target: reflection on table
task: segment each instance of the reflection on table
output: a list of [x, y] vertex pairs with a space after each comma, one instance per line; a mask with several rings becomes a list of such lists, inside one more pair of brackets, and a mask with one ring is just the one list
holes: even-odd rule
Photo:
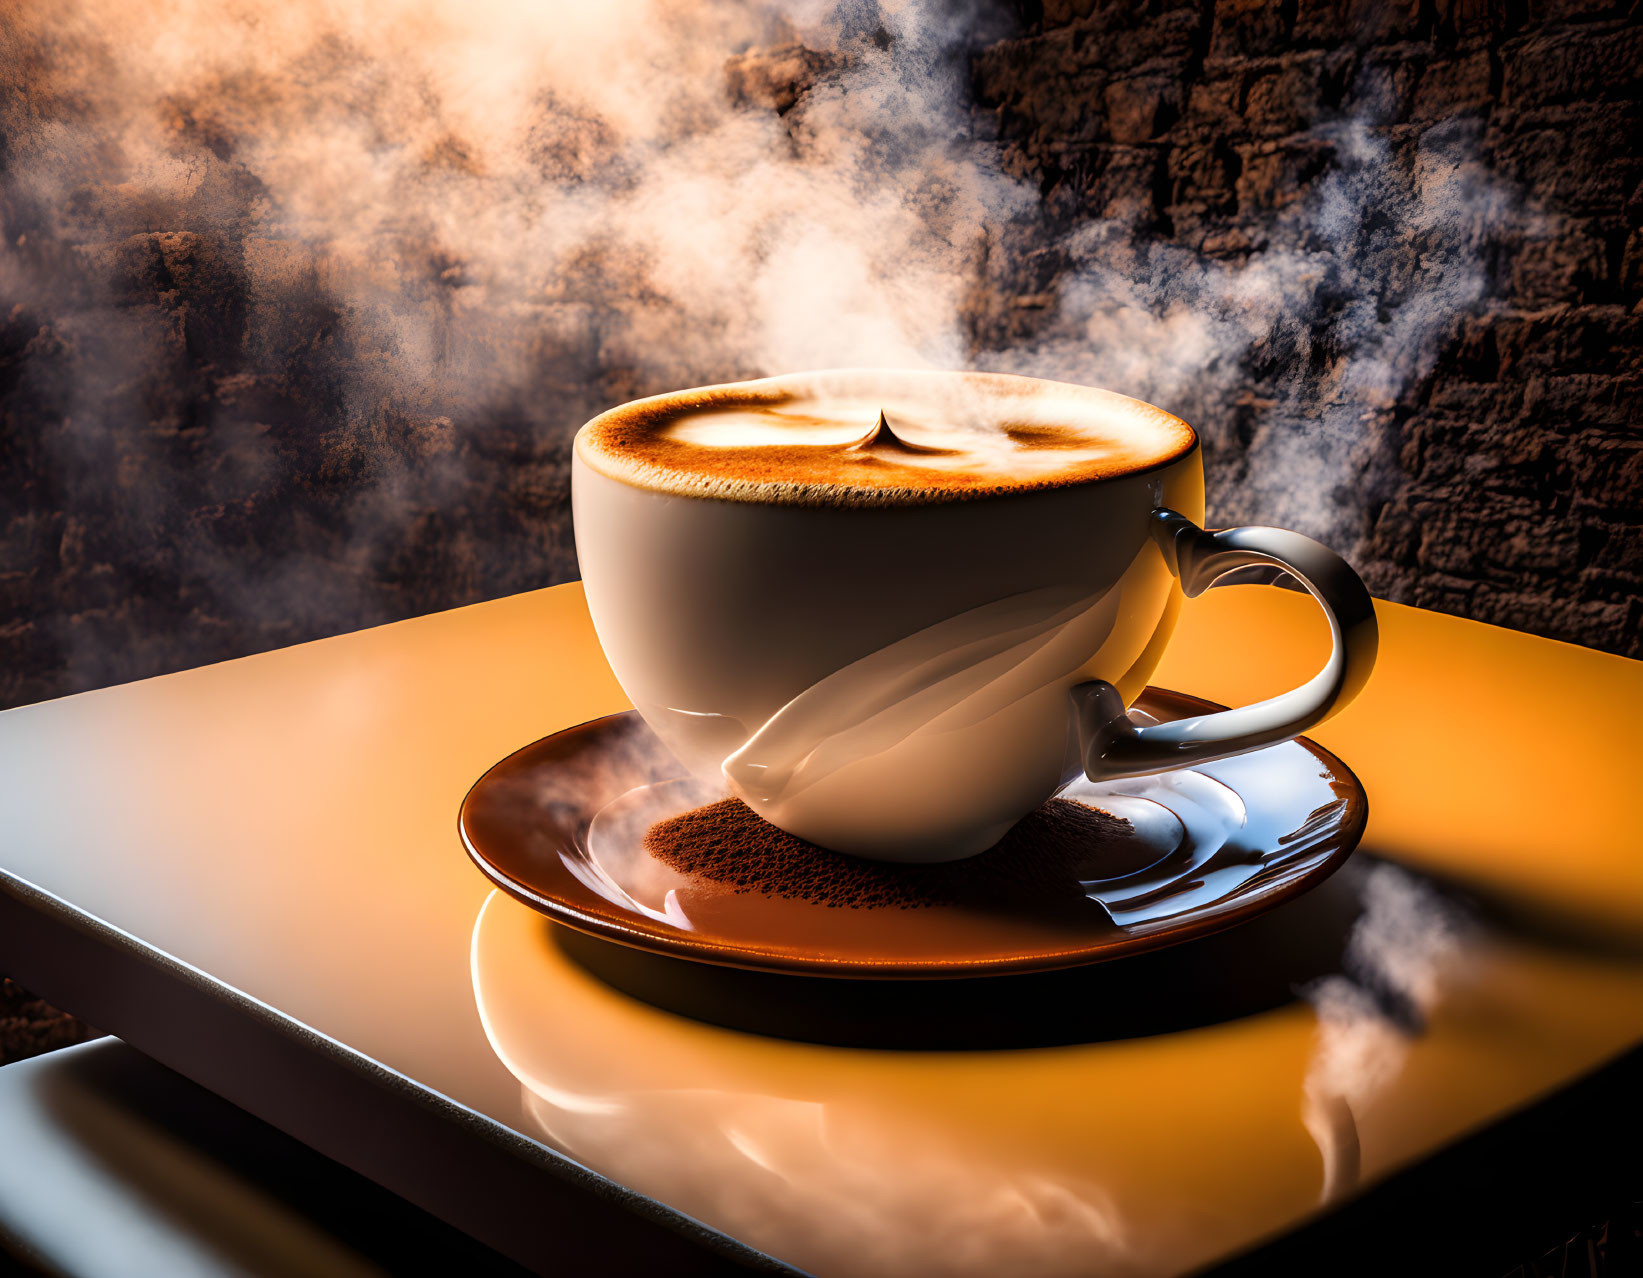
[[[1625, 1048], [1643, 1018], [1643, 958], [1516, 934], [1474, 918], [1427, 882], [1395, 866], [1367, 860], [1260, 923], [1165, 954], [1090, 968], [1082, 1005], [1066, 1006], [1091, 1041], [960, 1050], [872, 1047], [872, 1026], [858, 1027], [859, 1045], [803, 1043], [689, 1019], [618, 991], [573, 956], [551, 923], [503, 894], [492, 894], [476, 919], [471, 956], [475, 996], [489, 1042], [520, 1083], [541, 1135], [574, 1159], [820, 1275], [1177, 1274], [1241, 1249]], [[1289, 976], [1306, 994], [1274, 1005], [1269, 993]], [[1140, 1016], [1139, 1011], [1173, 1003], [1180, 1015]], [[1239, 1007], [1240, 987], [1264, 994]], [[741, 1007], [740, 1020], [757, 1024], [757, 1008]]]

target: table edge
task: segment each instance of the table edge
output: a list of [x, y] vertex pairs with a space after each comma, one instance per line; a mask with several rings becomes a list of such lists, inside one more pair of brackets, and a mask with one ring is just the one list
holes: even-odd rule
[[[526, 1266], [545, 1273], [545, 1264], [564, 1265], [573, 1240], [549, 1224], [542, 1177], [573, 1194], [561, 1215], [577, 1225], [589, 1254], [610, 1265], [622, 1247], [643, 1246], [647, 1264], [664, 1257], [672, 1272], [802, 1272], [691, 1217], [623, 1185], [366, 1055], [8, 871], [0, 869], [0, 963], [12, 977], [46, 1000], [74, 1013], [225, 1099]], [[391, 1135], [368, 1157], [338, 1133], [351, 1127]], [[482, 1167], [475, 1167], [473, 1137], [485, 1152]], [[122, 964], [120, 979], [109, 979], [109, 960]], [[248, 1027], [260, 1042], [243, 1042]]]

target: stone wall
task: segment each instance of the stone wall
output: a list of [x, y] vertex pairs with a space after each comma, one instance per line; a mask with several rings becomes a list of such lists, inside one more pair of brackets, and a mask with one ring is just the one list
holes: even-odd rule
[[[1363, 510], [1358, 566], [1381, 596], [1634, 656], [1643, 654], [1643, 313], [1643, 147], [1639, 147], [1643, 38], [1638, 9], [1603, 0], [1279, 0], [1158, 0], [1154, 4], [1053, 0], [1025, 9], [1026, 31], [978, 54], [977, 95], [993, 109], [1011, 167], [1040, 181], [1049, 223], [1060, 228], [1093, 217], [1125, 219], [1141, 234], [1233, 261], [1259, 248], [1273, 209], [1304, 198], [1332, 166], [1332, 145], [1317, 126], [1347, 117], [1369, 118], [1406, 153], [1439, 123], [1474, 120], [1482, 162], [1519, 190], [1525, 214], [1494, 251], [1491, 305], [1459, 326], [1437, 354], [1435, 369], [1374, 424], [1393, 471]], [[1215, 494], [1230, 519], [1257, 513], [1238, 509], [1236, 413], [1206, 412]], [[1020, 291], [1055, 287], [1043, 267]]]
[[[297, 245], [246, 237], [244, 226], [263, 191], [233, 162], [212, 158], [201, 190], [157, 214], [169, 230], [144, 230], [157, 211], [96, 207], [80, 215], [72, 241], [50, 233], [60, 222], [0, 187], [0, 217], [20, 248], [25, 296], [0, 317], [0, 705], [20, 704], [255, 652], [567, 580], [577, 575], [568, 517], [568, 424], [637, 392], [619, 377], [581, 366], [568, 378], [544, 361], [530, 409], [503, 395], [459, 427], [419, 389], [371, 382], [387, 352], [343, 319], [318, 259]], [[254, 286], [251, 256], [287, 256], [274, 289]]]
[[0, 977], [0, 1065], [85, 1041], [97, 1036], [99, 1032], [40, 1000], [8, 978]]
[[[1041, 208], [978, 286], [973, 328], [977, 353], [1028, 338], [1059, 281], [1054, 239], [1096, 217], [1122, 222], [1130, 235], [1229, 263], [1259, 252], [1272, 217], [1323, 182], [1334, 161], [1328, 121], [1363, 117], [1405, 151], [1441, 122], [1473, 121], [1482, 160], [1519, 191], [1530, 217], [1492, 251], [1490, 304], [1443, 340], [1431, 374], [1414, 381], [1372, 421], [1373, 473], [1343, 477], [1339, 500], [1354, 524], [1345, 540], [1381, 595], [1636, 656], [1643, 641], [1643, 447], [1636, 399], [1643, 368], [1643, 146], [1639, 146], [1640, 15], [1603, 0], [1428, 0], [1380, 5], [1297, 0], [1135, 4], [1059, 0], [1021, 10], [1013, 33], [973, 52], [977, 131], [1001, 141], [1007, 165], [1042, 191]], [[519, 329], [535, 381], [485, 390], [454, 415], [434, 391], [389, 380], [391, 335], [341, 311], [321, 258], [259, 230], [270, 197], [217, 124], [181, 105], [172, 126], [196, 177], [175, 196], [93, 174], [65, 207], [43, 207], [25, 183], [0, 180], [9, 300], [0, 317], [0, 705], [21, 704], [573, 578], [567, 471], [569, 432], [597, 408], [652, 389], [611, 358], [600, 336], [611, 295], [635, 284], [598, 266], [562, 282], [546, 321]], [[1275, 371], [1254, 358], [1235, 396], [1193, 410], [1211, 445], [1216, 516], [1283, 521], [1238, 461]], [[829, 58], [797, 46], [731, 61], [728, 92], [748, 110], [790, 111]], [[397, 281], [444, 329], [464, 268], [434, 250], [401, 253]], [[37, 128], [77, 108], [27, 91], [7, 100], [7, 127]], [[689, 373], [706, 382], [745, 370], [705, 366]], [[1419, 272], [1419, 251], [1407, 246], [1399, 270]]]

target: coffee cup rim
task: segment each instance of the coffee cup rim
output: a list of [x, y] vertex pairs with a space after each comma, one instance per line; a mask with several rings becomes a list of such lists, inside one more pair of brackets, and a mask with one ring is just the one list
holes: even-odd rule
[[[1202, 444], [1198, 432], [1185, 420], [1149, 402], [1096, 386], [982, 370], [906, 369], [851, 367], [795, 372], [665, 392], [628, 401], [598, 413], [578, 430], [573, 441], [573, 455], [592, 471], [627, 486], [668, 495], [758, 505], [793, 505], [849, 509], [914, 507], [993, 500], [1088, 487], [1141, 476], [1172, 466], [1193, 455]], [[1178, 436], [1177, 444], [1146, 462], [1068, 479], [1016, 482], [972, 489], [890, 488], [868, 496], [864, 489], [841, 500], [838, 488], [779, 479], [757, 484], [721, 485], [697, 475], [626, 458], [600, 447], [601, 436], [619, 424], [642, 424], [717, 405], [756, 404], [790, 396], [794, 385], [873, 378], [922, 379], [977, 383], [998, 393], [1034, 386], [1055, 388], [1058, 393], [1091, 398], [1158, 423]]]

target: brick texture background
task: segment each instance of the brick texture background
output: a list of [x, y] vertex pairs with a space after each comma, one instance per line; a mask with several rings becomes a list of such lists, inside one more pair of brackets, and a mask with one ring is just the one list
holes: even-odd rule
[[[1273, 211], [1308, 195], [1332, 167], [1320, 121], [1368, 115], [1398, 149], [1445, 121], [1473, 120], [1483, 160], [1537, 211], [1531, 227], [1495, 248], [1490, 306], [1443, 340], [1432, 369], [1373, 424], [1386, 475], [1356, 510], [1355, 556], [1375, 591], [1387, 597], [1636, 656], [1643, 641], [1643, 441], [1637, 405], [1643, 361], [1643, 155], [1639, 128], [1643, 25], [1638, 8], [1604, 0], [1204, 0], [1200, 3], [1057, 0], [1020, 8], [1013, 32], [973, 50], [976, 128], [1000, 141], [1008, 167], [1043, 192], [1037, 224], [1046, 241], [1093, 217], [1124, 219], [1136, 234], [1229, 262], [1255, 251]], [[0, 205], [18, 297], [0, 311], [0, 705], [24, 703], [565, 580], [576, 574], [567, 503], [569, 433], [595, 409], [651, 389], [602, 360], [594, 298], [621, 280], [566, 280], [564, 311], [587, 310], [588, 323], [541, 356], [539, 384], [496, 395], [458, 422], [410, 388], [374, 385], [370, 370], [387, 364], [367, 329], [345, 323], [319, 263], [255, 230], [267, 194], [223, 138], [183, 111], [175, 126], [203, 176], [183, 199], [144, 203], [119, 183], [87, 183], [67, 208], [39, 209], [17, 185], [0, 182]], [[1055, 258], [1025, 251], [979, 290], [974, 319], [978, 352], [1031, 328], [1034, 298], [1055, 288]], [[728, 91], [750, 109], [788, 110], [827, 59], [797, 47], [732, 60]], [[1235, 446], [1211, 447], [1213, 518], [1275, 519], [1240, 488]], [[1195, 420], [1213, 444], [1234, 445], [1245, 416], [1232, 409]], [[461, 265], [428, 259], [427, 306], [437, 311]], [[288, 257], [277, 292], [253, 290], [247, 263]], [[46, 120], [74, 105], [28, 99], [22, 118]], [[1258, 369], [1243, 399], [1261, 402]]]
[[[1639, 147], [1643, 44], [1639, 7], [1600, 0], [1280, 0], [1131, 3], [1055, 0], [1023, 9], [1026, 31], [978, 54], [976, 92], [994, 112], [1012, 169], [1040, 181], [1049, 225], [1101, 216], [1128, 219], [1143, 233], [1232, 261], [1257, 246], [1272, 208], [1303, 198], [1329, 168], [1331, 153], [1314, 126], [1350, 114], [1377, 120], [1398, 150], [1416, 147], [1424, 130], [1459, 117], [1477, 121], [1483, 162], [1519, 189], [1538, 216], [1495, 250], [1493, 304], [1461, 325], [1438, 353], [1434, 370], [1374, 425], [1397, 470], [1386, 496], [1364, 508], [1359, 567], [1380, 596], [1634, 656], [1643, 655], [1643, 305], [1643, 147]], [[1198, 423], [1214, 445], [1218, 423]]]

